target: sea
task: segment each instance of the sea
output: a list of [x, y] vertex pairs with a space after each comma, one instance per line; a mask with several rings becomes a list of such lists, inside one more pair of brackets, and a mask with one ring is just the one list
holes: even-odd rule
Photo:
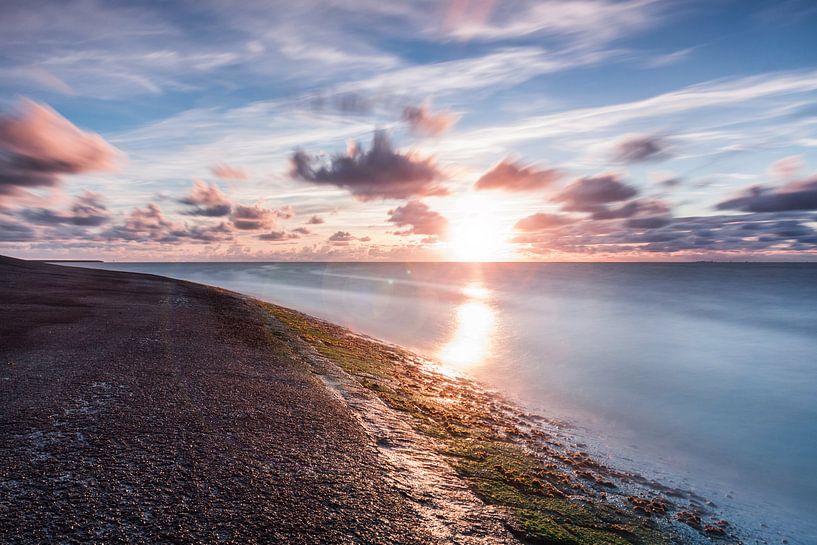
[[439, 364], [443, 372], [470, 377], [530, 409], [574, 427], [606, 462], [704, 495], [747, 531], [745, 543], [817, 544], [817, 264], [755, 263], [89, 263], [80, 266], [157, 274], [226, 288], [317, 316], [411, 350]]

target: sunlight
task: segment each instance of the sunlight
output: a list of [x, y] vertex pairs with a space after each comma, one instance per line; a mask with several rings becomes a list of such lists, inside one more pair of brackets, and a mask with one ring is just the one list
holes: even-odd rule
[[462, 293], [472, 298], [459, 306], [456, 311], [456, 327], [453, 337], [441, 350], [438, 356], [444, 365], [444, 371], [457, 371], [467, 367], [471, 367], [483, 361], [489, 352], [491, 336], [495, 321], [494, 311], [486, 301], [490, 293], [487, 289], [475, 283], [463, 288]]
[[509, 251], [503, 235], [504, 227], [497, 217], [493, 203], [483, 196], [473, 194], [460, 199], [452, 215], [455, 219], [451, 228], [448, 247], [450, 255], [457, 260], [466, 261], [490, 261], [499, 259], [506, 256]]

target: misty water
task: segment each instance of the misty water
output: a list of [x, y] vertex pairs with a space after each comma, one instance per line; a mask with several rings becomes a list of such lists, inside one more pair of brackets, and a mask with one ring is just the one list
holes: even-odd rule
[[154, 273], [224, 287], [306, 312], [402, 346], [440, 362], [444, 371], [470, 376], [535, 410], [571, 422], [591, 441], [595, 452], [616, 464], [704, 494], [754, 532], [791, 543], [817, 543], [817, 357], [817, 264], [426, 264], [190, 263], [166, 264], [108, 263], [83, 266]]

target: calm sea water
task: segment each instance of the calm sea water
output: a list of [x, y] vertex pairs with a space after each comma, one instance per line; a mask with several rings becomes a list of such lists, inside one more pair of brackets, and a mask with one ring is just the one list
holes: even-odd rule
[[817, 544], [817, 264], [432, 264], [186, 263], [175, 264], [105, 263], [94, 267], [154, 273], [224, 287], [307, 312], [411, 349], [440, 361], [446, 371], [468, 375], [535, 409], [572, 422], [596, 439], [595, 447], [618, 462], [703, 493], [735, 514], [741, 523], [779, 542]]

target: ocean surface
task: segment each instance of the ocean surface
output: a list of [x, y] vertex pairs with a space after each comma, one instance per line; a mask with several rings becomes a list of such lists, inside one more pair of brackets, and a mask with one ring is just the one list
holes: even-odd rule
[[227, 288], [318, 316], [409, 349], [439, 362], [444, 371], [471, 377], [533, 409], [571, 423], [592, 440], [593, 451], [608, 461], [709, 496], [741, 525], [772, 543], [817, 544], [817, 264], [501, 264], [129, 263], [82, 264], [82, 266], [153, 273]]

